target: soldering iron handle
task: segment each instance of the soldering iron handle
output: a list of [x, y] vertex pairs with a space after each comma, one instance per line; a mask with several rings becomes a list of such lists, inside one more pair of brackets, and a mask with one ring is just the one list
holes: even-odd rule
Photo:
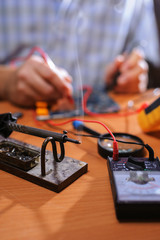
[[68, 140], [68, 139], [66, 134], [62, 134], [58, 133], [45, 130], [31, 127], [26, 126], [14, 123], [15, 122], [9, 122], [7, 123], [7, 127], [10, 131], [11, 130], [15, 131], [20, 132], [31, 135], [44, 138], [48, 137], [52, 137], [56, 140], [54, 141], [65, 142]]

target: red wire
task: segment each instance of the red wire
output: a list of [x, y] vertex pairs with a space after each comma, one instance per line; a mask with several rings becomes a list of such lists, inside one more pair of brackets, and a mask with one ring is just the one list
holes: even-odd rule
[[[119, 113], [95, 113], [90, 111], [87, 107], [87, 105], [88, 99], [92, 92], [92, 87], [85, 85], [84, 84], [83, 89], [86, 90], [86, 91], [83, 98], [82, 105], [84, 111], [87, 115], [92, 116], [100, 117], [103, 116], [115, 117], [119, 116], [120, 117], [127, 116], [135, 114], [139, 112], [143, 109], [146, 108], [146, 105], [142, 105], [139, 109], [136, 110], [131, 112]], [[12, 59], [11, 64], [12, 65], [13, 65], [18, 61], [24, 61], [26, 60], [33, 55], [33, 53], [37, 51], [39, 53], [46, 63], [48, 62], [47, 56], [48, 56], [40, 47], [36, 46], [35, 47], [34, 46], [26, 57], [19, 57]], [[74, 102], [73, 98], [69, 97], [68, 98], [70, 102], [70, 103], [74, 104]]]
[[13, 58], [11, 62], [11, 65], [15, 65], [15, 62], [20, 61], [24, 61], [31, 57], [32, 56], [34, 52], [38, 52], [47, 64], [47, 55], [40, 47], [36, 46], [34, 47], [33, 47], [27, 56], [23, 57], [21, 57]]
[[[89, 97], [92, 92], [92, 88], [88, 86], [83, 86], [83, 89], [87, 91], [86, 92], [84, 95], [82, 105], [84, 112], [90, 116], [126, 116], [134, 114], [142, 110], [142, 106], [140, 109], [130, 112], [124, 113], [110, 113], [102, 114], [91, 112], [87, 107], [87, 102]], [[51, 120], [47, 120], [47, 122], [54, 126], [58, 126], [66, 124], [76, 120], [85, 122], [96, 123], [101, 124], [109, 133], [112, 136], [113, 140], [113, 160], [118, 160], [118, 145], [115, 138], [113, 134], [107, 126], [101, 122], [96, 120], [83, 120], [74, 118], [64, 122], [58, 123], [53, 123], [53, 121]], [[11, 62], [12, 66], [16, 61], [24, 61], [26, 60], [33, 55], [33, 53], [37, 51], [39, 53], [46, 63], [48, 63], [47, 54], [39, 47], [35, 46], [35, 48], [34, 46], [26, 57], [22, 57], [14, 58]], [[71, 98], [70, 102], [72, 100]], [[144, 107], [143, 108], [144, 110]]]
[[47, 122], [54, 126], [59, 126], [67, 124], [74, 121], [79, 121], [91, 123], [97, 123], [101, 125], [108, 131], [111, 136], [112, 136], [113, 140], [116, 140], [115, 137], [108, 127], [103, 123], [99, 121], [95, 120], [89, 120], [81, 119], [73, 118], [68, 120], [67, 120], [63, 122], [57, 123], [55, 123], [51, 120], [46, 120], [46, 122]]
[[87, 115], [95, 117], [95, 116], [98, 117], [106, 116], [113, 117], [118, 117], [116, 116], [122, 117], [132, 115], [138, 113], [142, 110], [146, 108], [149, 105], [146, 103], [142, 104], [139, 108], [134, 111], [130, 112], [118, 113], [99, 113], [91, 112], [87, 107], [87, 105], [88, 99], [92, 92], [92, 88], [89, 86], [86, 85], [82, 88], [87, 91], [84, 94], [82, 105], [84, 111]]
[[59, 126], [67, 124], [73, 121], [79, 121], [93, 123], [97, 123], [103, 126], [109, 133], [112, 136], [113, 140], [113, 160], [117, 161], [118, 159], [118, 145], [116, 139], [114, 135], [106, 125], [99, 121], [95, 120], [88, 120], [73, 118], [74, 119], [70, 119], [66, 121], [59, 123], [54, 123], [53, 120], [46, 120], [46, 122], [47, 122], [53, 126]]

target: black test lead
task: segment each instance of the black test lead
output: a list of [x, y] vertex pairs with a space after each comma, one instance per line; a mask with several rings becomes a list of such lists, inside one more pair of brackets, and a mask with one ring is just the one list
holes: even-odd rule
[[[89, 128], [82, 123], [84, 121], [82, 120], [76, 120], [72, 122], [74, 128], [78, 130], [82, 130], [95, 136], [101, 137], [99, 136], [101, 136], [101, 134], [97, 132], [90, 128]], [[118, 159], [119, 152], [118, 149], [118, 145], [116, 140], [114, 136], [111, 131], [107, 128], [106, 127], [105, 125], [101, 123], [101, 125], [103, 125], [108, 131], [111, 136], [112, 136], [113, 140], [113, 158], [116, 162]], [[89, 121], [85, 120], [83, 120], [87, 122]], [[90, 121], [88, 122], [92, 122], [94, 121]], [[98, 121], [95, 122], [99, 123]]]
[[[109, 138], [110, 134], [101, 134], [90, 128], [86, 126], [83, 122], [77, 120], [72, 123], [74, 128], [75, 129], [79, 131], [83, 131], [88, 133], [94, 136], [99, 137], [98, 142], [98, 152], [102, 157], [107, 159], [108, 156], [112, 156], [114, 152], [120, 156], [121, 157], [135, 156], [139, 156], [139, 157], [144, 155], [144, 145], [146, 148], [146, 146], [142, 140], [138, 137], [134, 135], [120, 132], [121, 133], [116, 132], [113, 133], [116, 138], [116, 141], [118, 142], [118, 146], [119, 152], [117, 153], [117, 143], [116, 144], [111, 142], [114, 140]], [[113, 148], [116, 149], [116, 150], [113, 151]], [[150, 159], [153, 159], [153, 157], [150, 157]], [[136, 147], [135, 145], [136, 143]], [[133, 146], [134, 144], [134, 148]]]
[[83, 122], [77, 120], [72, 122], [74, 129], [79, 130], [77, 131], [82, 131], [82, 130], [88, 133], [96, 136], [100, 136], [101, 134], [97, 132], [83, 124]]

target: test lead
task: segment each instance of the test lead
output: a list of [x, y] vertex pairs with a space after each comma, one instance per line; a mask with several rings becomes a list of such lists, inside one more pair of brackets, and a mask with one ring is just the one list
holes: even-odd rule
[[114, 135], [109, 129], [106, 125], [101, 122], [92, 120], [79, 120], [75, 119], [72, 124], [73, 124], [74, 128], [78, 130], [82, 130], [93, 135], [93, 136], [97, 136], [97, 137], [101, 138], [102, 135], [99, 133], [89, 128], [82, 123], [83, 122], [98, 123], [102, 125], [107, 130], [111, 136], [113, 140], [113, 159], [114, 161], [118, 161], [119, 152], [118, 147], [118, 145], [116, 139]]
[[83, 122], [76, 120], [72, 122], [73, 127], [77, 130], [80, 131], [82, 130], [88, 133], [96, 136], [100, 136], [101, 134], [90, 128], [83, 124]]

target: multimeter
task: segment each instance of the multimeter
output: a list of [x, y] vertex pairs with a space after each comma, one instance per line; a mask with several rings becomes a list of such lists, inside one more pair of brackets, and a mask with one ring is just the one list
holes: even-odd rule
[[152, 131], [158, 127], [159, 125], [160, 127], [160, 97], [157, 99], [150, 105], [146, 108], [139, 112], [138, 116], [138, 120], [139, 124], [143, 131]]

